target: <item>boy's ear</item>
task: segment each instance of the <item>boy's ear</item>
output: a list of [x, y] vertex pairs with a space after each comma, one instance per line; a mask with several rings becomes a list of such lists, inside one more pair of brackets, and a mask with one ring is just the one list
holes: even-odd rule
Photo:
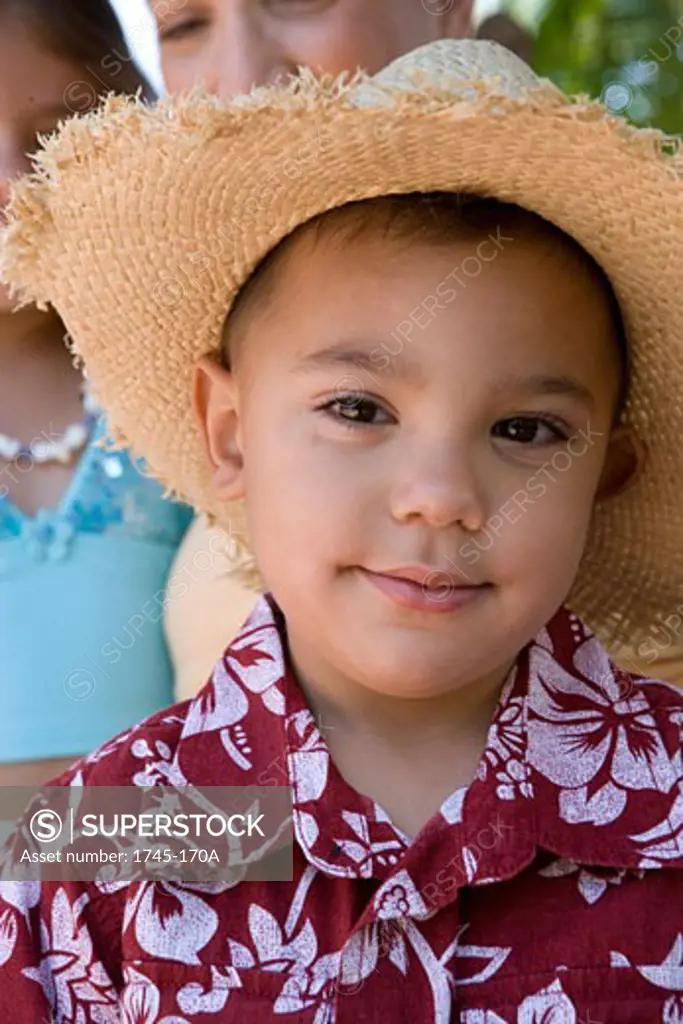
[[603, 501], [622, 493], [634, 484], [640, 475], [644, 465], [646, 454], [645, 447], [629, 427], [623, 424], [612, 431], [608, 444], [604, 463], [596, 494], [596, 502]]
[[243, 496], [243, 465], [238, 395], [233, 373], [209, 355], [199, 361], [194, 370], [192, 400], [193, 408], [202, 436], [205, 450], [213, 471], [213, 483], [216, 496], [220, 501], [233, 501]]
[[[444, 36], [452, 38], [467, 38], [473, 34], [472, 21], [474, 0], [450, 0], [450, 2], [441, 4], [444, 22]], [[428, 3], [423, 5], [429, 9]]]

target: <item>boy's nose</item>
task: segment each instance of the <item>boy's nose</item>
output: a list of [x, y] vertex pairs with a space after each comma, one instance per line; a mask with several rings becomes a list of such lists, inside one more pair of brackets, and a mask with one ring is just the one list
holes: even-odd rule
[[214, 41], [209, 68], [205, 74], [206, 85], [212, 92], [226, 99], [234, 95], [248, 92], [256, 85], [272, 84], [286, 79], [296, 71], [296, 65], [290, 61], [280, 45], [268, 35], [253, 14], [243, 12], [225, 20]]
[[434, 528], [441, 529], [456, 525], [470, 533], [475, 533], [485, 526], [487, 513], [482, 484], [476, 471], [473, 458], [440, 449], [429, 456], [424, 452], [402, 468], [400, 480], [395, 482], [391, 501], [393, 518], [399, 522], [421, 521]]

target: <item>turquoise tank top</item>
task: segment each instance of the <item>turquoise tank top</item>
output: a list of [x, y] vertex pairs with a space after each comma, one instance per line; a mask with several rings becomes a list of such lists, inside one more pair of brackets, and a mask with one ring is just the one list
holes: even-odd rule
[[109, 738], [172, 701], [172, 671], [162, 631], [164, 589], [171, 562], [192, 516], [191, 508], [164, 499], [161, 485], [141, 475], [127, 453], [105, 450], [96, 443], [105, 433], [101, 424], [83, 454], [59, 507], [28, 517], [6, 497], [0, 497], [0, 763], [75, 755], [93, 750]]

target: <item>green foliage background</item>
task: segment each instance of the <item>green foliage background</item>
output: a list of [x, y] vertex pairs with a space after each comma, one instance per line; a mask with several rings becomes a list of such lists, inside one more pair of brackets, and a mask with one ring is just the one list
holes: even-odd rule
[[570, 92], [585, 92], [602, 97], [612, 109], [625, 115], [636, 125], [654, 125], [668, 132], [677, 134], [683, 132], [683, 0], [531, 0], [505, 0], [504, 9], [534, 31], [536, 36], [535, 68]]

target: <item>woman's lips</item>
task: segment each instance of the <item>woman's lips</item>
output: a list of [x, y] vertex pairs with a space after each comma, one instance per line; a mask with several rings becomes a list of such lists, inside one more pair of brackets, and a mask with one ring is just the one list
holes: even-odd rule
[[477, 585], [459, 585], [451, 574], [440, 569], [417, 569], [397, 570], [390, 573], [375, 572], [365, 569], [360, 570], [362, 574], [375, 588], [401, 606], [424, 612], [430, 612], [440, 614], [451, 613], [469, 604], [489, 588], [489, 584]]

